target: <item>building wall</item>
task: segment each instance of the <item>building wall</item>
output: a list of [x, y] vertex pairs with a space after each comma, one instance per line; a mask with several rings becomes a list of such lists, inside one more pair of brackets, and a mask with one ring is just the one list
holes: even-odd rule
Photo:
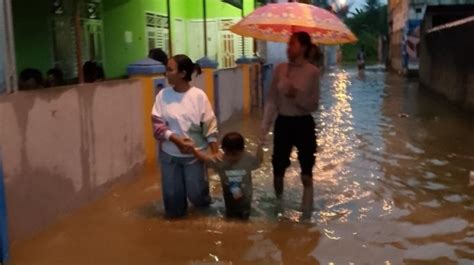
[[[108, 77], [119, 77], [125, 75], [125, 70], [127, 65], [144, 58], [148, 55], [148, 51], [146, 39], [145, 24], [145, 14], [147, 11], [157, 13], [163, 15], [167, 15], [166, 1], [161, 1], [139, 0], [130, 1], [104, 0], [104, 36], [106, 60], [106, 67]], [[179, 5], [183, 1], [173, 1], [172, 15], [182, 12], [183, 5]], [[126, 40], [125, 34], [131, 34], [132, 40], [129, 44]]]
[[[207, 0], [207, 15], [210, 19], [214, 18], [231, 17], [241, 17], [241, 10], [219, 0]], [[203, 9], [202, 0], [186, 0], [187, 7], [192, 6], [192, 8], [187, 8], [187, 19], [202, 19], [203, 15]], [[254, 0], [244, 0], [244, 14], [246, 15], [254, 10]], [[179, 1], [181, 0], [174, 0]]]
[[242, 67], [235, 67], [237, 68], [223, 69], [219, 70], [217, 74], [218, 74], [216, 89], [217, 99], [217, 105], [219, 122], [224, 122], [230, 119], [234, 114], [242, 113], [243, 107], [243, 76]]
[[53, 58], [52, 35], [50, 24], [50, 1], [46, 0], [37, 0], [33, 1], [27, 0], [16, 0], [12, 1], [15, 44], [17, 65], [17, 72], [19, 73], [26, 68], [36, 68], [44, 72], [53, 66]]
[[421, 46], [420, 69], [420, 83], [425, 87], [445, 97], [450, 101], [463, 108], [474, 111], [474, 64], [471, 62], [474, 57], [474, 39], [467, 36], [474, 36], [474, 23], [464, 25], [427, 34], [423, 37]]
[[286, 51], [287, 47], [286, 43], [267, 42], [263, 45], [266, 45], [266, 49], [265, 62], [269, 64], [277, 65], [287, 60]]
[[[103, 6], [103, 25], [105, 60], [105, 69], [106, 77], [111, 78], [121, 77], [126, 74], [125, 70], [127, 65], [143, 58], [148, 55], [147, 39], [145, 28], [145, 12], [148, 11], [167, 16], [167, 0], [102, 0]], [[16, 53], [18, 63], [17, 72], [29, 67], [37, 68], [43, 72], [53, 67], [53, 39], [51, 27], [52, 18], [51, 11], [51, 0], [38, 0], [34, 1], [24, 0], [14, 0], [13, 5], [15, 30]], [[189, 54], [190, 50], [197, 49], [196, 42], [189, 42], [187, 25], [190, 20], [202, 20], [202, 0], [170, 0], [170, 7], [172, 24], [171, 31], [173, 42], [183, 42], [185, 47], [178, 52]], [[218, 18], [241, 18], [241, 10], [218, 0], [207, 0], [207, 15], [209, 20], [214, 20]], [[244, 9], [246, 14], [255, 8], [253, 0], [245, 0]], [[184, 29], [179, 30], [174, 27], [175, 19], [182, 19], [185, 23]], [[204, 56], [203, 52], [199, 52], [198, 58]], [[131, 38], [131, 42], [127, 40], [126, 35]]]
[[141, 82], [136, 80], [125, 80], [100, 83], [76, 87], [56, 88], [16, 93], [9, 95], [0, 96], [0, 140], [4, 169], [8, 214], [10, 240], [15, 241], [30, 237], [35, 233], [54, 222], [62, 215], [68, 214], [87, 202], [97, 197], [113, 183], [120, 179], [135, 176], [142, 167], [145, 160], [144, 143], [144, 122], [149, 122], [149, 117], [143, 116], [143, 103], [144, 97]]
[[[148, 54], [145, 31], [145, 12], [149, 11], [164, 15], [167, 15], [167, 6], [165, 0], [156, 1], [148, 0], [120, 1], [121, 0], [104, 0], [104, 21], [106, 56], [106, 66], [108, 77], [119, 77], [125, 75], [125, 69], [128, 64], [143, 58]], [[188, 42], [188, 24], [190, 20], [195, 20], [202, 21], [203, 13], [202, 0], [170, 0], [171, 23], [171, 37], [174, 43], [179, 42], [184, 42], [184, 50], [180, 51], [189, 54], [195, 54], [194, 50], [198, 50], [199, 55], [195, 56], [195, 60], [205, 55], [200, 41]], [[207, 0], [207, 16], [209, 20], [214, 20], [220, 18], [238, 18], [242, 15], [240, 9], [234, 7], [219, 0]], [[254, 9], [253, 0], [245, 0], [244, 7], [245, 14]], [[185, 23], [184, 32], [177, 30], [174, 23], [176, 19], [182, 19]], [[128, 31], [132, 33], [133, 39], [132, 43], [126, 43], [124, 34]], [[204, 34], [202, 28], [193, 29], [193, 31], [198, 31], [200, 39]], [[210, 30], [207, 34], [214, 34]]]

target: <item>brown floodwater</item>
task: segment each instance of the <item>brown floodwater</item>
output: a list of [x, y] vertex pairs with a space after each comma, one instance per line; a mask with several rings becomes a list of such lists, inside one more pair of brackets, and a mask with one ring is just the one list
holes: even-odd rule
[[[11, 251], [11, 264], [51, 265], [56, 264], [259, 264], [380, 264], [384, 265], [405, 264], [474, 264], [474, 185], [470, 186], [469, 173], [474, 170], [474, 120], [472, 116], [457, 109], [440, 98], [418, 88], [417, 83], [380, 71], [368, 71], [363, 78], [352, 68], [328, 72], [323, 79], [320, 109], [314, 116], [317, 123], [318, 145], [317, 163], [314, 169], [315, 178], [315, 210], [310, 220], [303, 220], [299, 208], [302, 192], [295, 152], [285, 180], [285, 194], [282, 206], [276, 203], [273, 193], [270, 158], [271, 150], [267, 150], [265, 164], [254, 175], [254, 193], [253, 214], [249, 222], [228, 221], [223, 217], [224, 209], [219, 182], [215, 175], [210, 176], [212, 193], [215, 201], [211, 208], [203, 213], [191, 208], [188, 218], [177, 221], [165, 220], [162, 216], [161, 195], [157, 172], [151, 170], [131, 182], [116, 186], [106, 197], [68, 216], [30, 240], [14, 244]], [[250, 118], [235, 120], [222, 127], [223, 131], [240, 130], [247, 136], [249, 149], [254, 149], [260, 114]]]

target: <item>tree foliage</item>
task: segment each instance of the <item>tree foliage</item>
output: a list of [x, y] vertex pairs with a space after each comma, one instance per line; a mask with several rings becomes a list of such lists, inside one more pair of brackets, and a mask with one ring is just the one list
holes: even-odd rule
[[348, 16], [345, 20], [346, 23], [349, 27], [359, 38], [359, 42], [354, 45], [345, 45], [343, 48], [343, 55], [346, 60], [355, 60], [357, 51], [360, 46], [364, 46], [366, 50], [366, 58], [369, 60], [376, 60], [377, 56], [378, 40], [380, 36], [387, 36], [388, 32], [388, 21], [387, 6], [380, 3], [380, 0], [366, 0], [365, 5], [361, 8], [357, 9]]

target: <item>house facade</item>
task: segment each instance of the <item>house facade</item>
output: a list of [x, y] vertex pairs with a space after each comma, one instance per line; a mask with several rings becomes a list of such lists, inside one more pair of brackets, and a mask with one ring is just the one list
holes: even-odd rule
[[[220, 0], [103, 0], [39, 0], [35, 1], [23, 0], [12, 1], [13, 26], [17, 67], [18, 73], [27, 68], [39, 69], [43, 73], [54, 67], [61, 69], [66, 79], [73, 80], [78, 77], [78, 67], [88, 61], [95, 61], [104, 67], [106, 78], [119, 78], [125, 75], [126, 66], [147, 56], [149, 49], [160, 48], [170, 55], [183, 53], [189, 55], [195, 61], [204, 56], [204, 24], [206, 24], [207, 36], [207, 57], [219, 63], [220, 68], [235, 67], [235, 60], [245, 53], [248, 57], [253, 55], [253, 40], [248, 38], [243, 41], [241, 37], [229, 32], [230, 26], [255, 8], [255, 0], [243, 0], [243, 10]], [[204, 23], [204, 3], [206, 8], [206, 23]], [[241, 48], [245, 45], [245, 51]]]

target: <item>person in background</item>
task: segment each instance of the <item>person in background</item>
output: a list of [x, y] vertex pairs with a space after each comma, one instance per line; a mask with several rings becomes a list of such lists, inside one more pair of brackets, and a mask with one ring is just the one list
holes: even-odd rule
[[46, 78], [46, 87], [53, 87], [62, 86], [64, 85], [63, 72], [58, 68], [53, 68], [49, 70], [48, 70]]
[[[167, 66], [168, 61], [168, 57], [166, 53], [160, 48], [155, 48], [150, 50], [148, 56], [149, 58], [159, 62], [165, 66]], [[165, 87], [161, 84], [158, 84], [157, 87], [157, 91], [159, 91]]]
[[358, 53], [357, 54], [357, 62], [358, 70], [361, 71], [365, 70], [365, 47], [363, 46], [362, 45]]
[[197, 158], [208, 166], [216, 171], [220, 177], [226, 209], [226, 216], [229, 218], [248, 219], [250, 215], [251, 211], [252, 193], [253, 189], [251, 171], [258, 169], [262, 163], [264, 154], [263, 151], [263, 145], [259, 144], [255, 155], [248, 152], [245, 147], [245, 141], [242, 135], [236, 132], [232, 132], [225, 135], [222, 141], [221, 146], [225, 153], [212, 156], [207, 155], [198, 149], [194, 149], [194, 153]]
[[210, 147], [212, 154], [218, 153], [217, 136], [218, 138], [217, 120], [209, 100], [203, 90], [190, 85], [194, 72], [201, 73], [199, 65], [193, 63], [187, 55], [177, 55], [168, 60], [166, 76], [171, 87], [163, 89], [157, 94], [152, 111], [152, 120], [154, 137], [159, 141], [161, 172], [162, 191], [166, 216], [170, 218], [178, 218], [187, 214], [188, 198], [197, 208], [208, 207], [211, 201], [205, 165], [194, 157], [194, 147], [203, 152]]
[[301, 179], [303, 184], [302, 209], [304, 216], [308, 217], [312, 213], [313, 201], [313, 169], [315, 162], [315, 154], [317, 149], [315, 123], [312, 113], [318, 109], [320, 91], [319, 84], [320, 70], [308, 61], [312, 46], [310, 34], [304, 32], [295, 32], [290, 39], [287, 51], [289, 62], [278, 65], [274, 71], [272, 83], [265, 108], [260, 141], [264, 142], [274, 122], [273, 153], [272, 162], [276, 197], [281, 198], [283, 193], [285, 172], [290, 165], [290, 156], [294, 145], [298, 150], [298, 158], [301, 169]]
[[96, 81], [103, 82], [101, 81], [105, 81], [105, 72], [103, 67], [101, 67], [103, 66], [99, 64], [97, 65], [98, 77]]
[[105, 77], [103, 68], [97, 63], [93, 61], [87, 61], [83, 66], [84, 82], [89, 83], [104, 81]]
[[44, 87], [44, 81], [42, 73], [38, 70], [33, 68], [27, 68], [20, 73], [19, 80], [19, 90], [23, 91], [26, 90], [32, 90], [39, 89]]
[[168, 57], [166, 53], [160, 48], [154, 48], [149, 51], [148, 57], [156, 61], [162, 62], [161, 63], [165, 66], [166, 66], [168, 62]]

